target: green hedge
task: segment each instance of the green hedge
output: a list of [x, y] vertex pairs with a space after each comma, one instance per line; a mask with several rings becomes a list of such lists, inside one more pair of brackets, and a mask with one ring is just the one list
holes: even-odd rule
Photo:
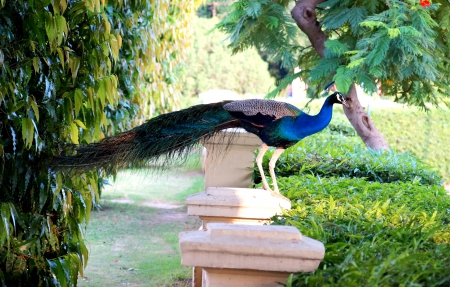
[[[287, 150], [282, 154], [277, 162], [275, 170], [276, 174], [281, 177], [286, 176], [304, 174], [311, 174], [323, 177], [337, 176], [344, 177], [353, 177], [364, 178], [370, 181], [374, 181], [388, 183], [398, 181], [418, 182], [422, 184], [439, 184], [443, 181], [439, 174], [429, 169], [427, 165], [423, 163], [410, 153], [401, 154], [397, 154], [393, 152], [379, 152], [366, 149], [362, 142], [359, 138], [331, 134], [327, 130], [318, 134], [306, 138]], [[263, 164], [266, 174], [269, 174], [267, 168], [272, 152], [267, 152], [264, 158]], [[255, 175], [259, 176], [259, 172], [255, 172]]]
[[[427, 113], [414, 108], [382, 108], [378, 103], [376, 107], [370, 107], [370, 114], [376, 126], [385, 138], [390, 148], [397, 153], [406, 153], [410, 152], [428, 166], [439, 172], [445, 182], [450, 183], [450, 145], [450, 110], [446, 108], [439, 109], [433, 108]], [[357, 136], [355, 131], [344, 114], [341, 107], [335, 107], [334, 110], [333, 118], [329, 126], [321, 133], [330, 133], [334, 135]], [[311, 114], [317, 113], [321, 106], [321, 101], [316, 100], [307, 105], [311, 110]], [[355, 143], [359, 145], [361, 141], [358, 137]], [[300, 108], [304, 108], [304, 104], [297, 104]], [[305, 111], [309, 111], [307, 107]]]
[[437, 169], [443, 177], [445, 182], [450, 183], [450, 109], [431, 109], [429, 113], [423, 112], [413, 108], [406, 109], [371, 109], [371, 116], [374, 122], [387, 141], [390, 147], [397, 152], [411, 152], [430, 166]]
[[[288, 286], [448, 286], [450, 282], [450, 197], [440, 183], [441, 177], [410, 153], [398, 154], [391, 151], [382, 153], [367, 150], [359, 138], [344, 136], [347, 129], [335, 121], [338, 125], [328, 127], [326, 131], [307, 138], [285, 152], [277, 163], [276, 170], [278, 183], [281, 193], [292, 201], [292, 209], [285, 212], [283, 216], [273, 218], [273, 224], [296, 226], [304, 235], [323, 242], [326, 250], [325, 257], [315, 272], [293, 274], [287, 282]], [[271, 154], [266, 154], [263, 165], [267, 165]]]
[[292, 202], [292, 210], [288, 211], [280, 218], [275, 218], [274, 224], [295, 225], [304, 235], [318, 240], [324, 243], [326, 250], [325, 258], [315, 272], [292, 275], [287, 286], [448, 286], [450, 282], [450, 226], [450, 198], [441, 185], [423, 186], [413, 183], [387, 183], [369, 182], [363, 179], [335, 178], [321, 178], [308, 175], [300, 177], [279, 178], [280, 189]]

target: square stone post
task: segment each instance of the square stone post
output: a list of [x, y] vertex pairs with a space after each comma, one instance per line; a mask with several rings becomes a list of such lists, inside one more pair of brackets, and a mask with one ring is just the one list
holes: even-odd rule
[[[241, 129], [229, 129], [203, 142], [205, 148], [204, 152], [203, 167], [205, 171], [205, 187], [206, 191], [189, 196], [186, 201], [189, 215], [198, 215], [203, 222], [202, 230], [206, 230], [211, 222], [260, 225], [265, 223], [273, 216], [280, 213], [282, 209], [291, 209], [290, 200], [282, 196], [274, 196], [267, 190], [246, 188], [252, 184], [253, 167], [255, 158], [254, 151], [263, 144], [258, 137]], [[202, 287], [203, 271], [201, 267], [194, 267], [193, 274], [193, 287]], [[214, 274], [213, 270], [207, 274]]]
[[249, 225], [243, 225], [219, 223], [210, 223], [207, 230], [183, 232], [179, 233], [179, 239], [182, 256], [182, 265], [202, 267], [202, 287], [274, 287], [279, 286], [278, 282], [285, 282], [291, 272], [310, 272], [316, 270], [325, 253], [324, 245], [320, 242], [303, 236], [296, 228], [291, 226]]

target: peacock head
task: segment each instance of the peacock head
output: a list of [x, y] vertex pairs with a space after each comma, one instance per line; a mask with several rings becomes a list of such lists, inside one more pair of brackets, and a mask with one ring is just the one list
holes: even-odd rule
[[337, 103], [345, 105], [347, 107], [349, 107], [348, 103], [346, 102], [345, 97], [343, 94], [336, 90], [335, 82], [333, 81], [325, 85], [324, 92], [333, 91], [335, 92], [328, 98], [332, 99], [332, 104]]
[[345, 105], [347, 107], [349, 107], [348, 103], [346, 101], [345, 96], [341, 93], [337, 91], [336, 91], [329, 97], [333, 97], [335, 99], [334, 103], [339, 103]]

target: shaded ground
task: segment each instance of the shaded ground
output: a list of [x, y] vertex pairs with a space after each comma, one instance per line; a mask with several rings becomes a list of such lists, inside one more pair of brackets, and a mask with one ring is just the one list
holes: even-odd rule
[[84, 273], [85, 279], [80, 278], [78, 286], [84, 287], [123, 286], [190, 286], [191, 268], [180, 265], [180, 254], [178, 242], [178, 232], [198, 229], [201, 223], [196, 217], [187, 216], [187, 212], [184, 203], [186, 196], [203, 190], [203, 175], [199, 173], [170, 172], [158, 178], [136, 175], [131, 173], [119, 174], [117, 181], [103, 191], [101, 206], [101, 210], [92, 212], [91, 219], [86, 232], [86, 243], [90, 253], [88, 265]]
[[191, 269], [180, 265], [180, 254], [178, 244], [178, 232], [186, 230], [197, 229], [200, 225], [200, 220], [187, 216], [185, 208], [173, 209], [158, 209], [142, 206], [135, 206], [130, 204], [104, 203], [103, 210], [93, 213], [87, 236], [87, 241], [90, 257], [88, 266], [84, 274], [86, 278], [80, 282], [79, 286], [187, 286], [183, 282], [189, 282]]

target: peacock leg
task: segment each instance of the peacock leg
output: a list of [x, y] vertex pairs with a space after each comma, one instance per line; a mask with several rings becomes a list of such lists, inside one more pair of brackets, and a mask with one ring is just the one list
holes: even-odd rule
[[269, 163], [269, 169], [271, 177], [272, 177], [274, 190], [275, 192], [279, 193], [278, 185], [277, 185], [275, 173], [274, 171], [275, 165], [278, 159], [285, 149], [281, 148], [277, 148], [274, 152], [272, 157]]
[[268, 184], [262, 167], [262, 163], [263, 157], [265, 153], [269, 148], [270, 147], [263, 143], [257, 156], [256, 161], [261, 177], [262, 178], [263, 186], [264, 189], [267, 190], [271, 191], [271, 190]]

